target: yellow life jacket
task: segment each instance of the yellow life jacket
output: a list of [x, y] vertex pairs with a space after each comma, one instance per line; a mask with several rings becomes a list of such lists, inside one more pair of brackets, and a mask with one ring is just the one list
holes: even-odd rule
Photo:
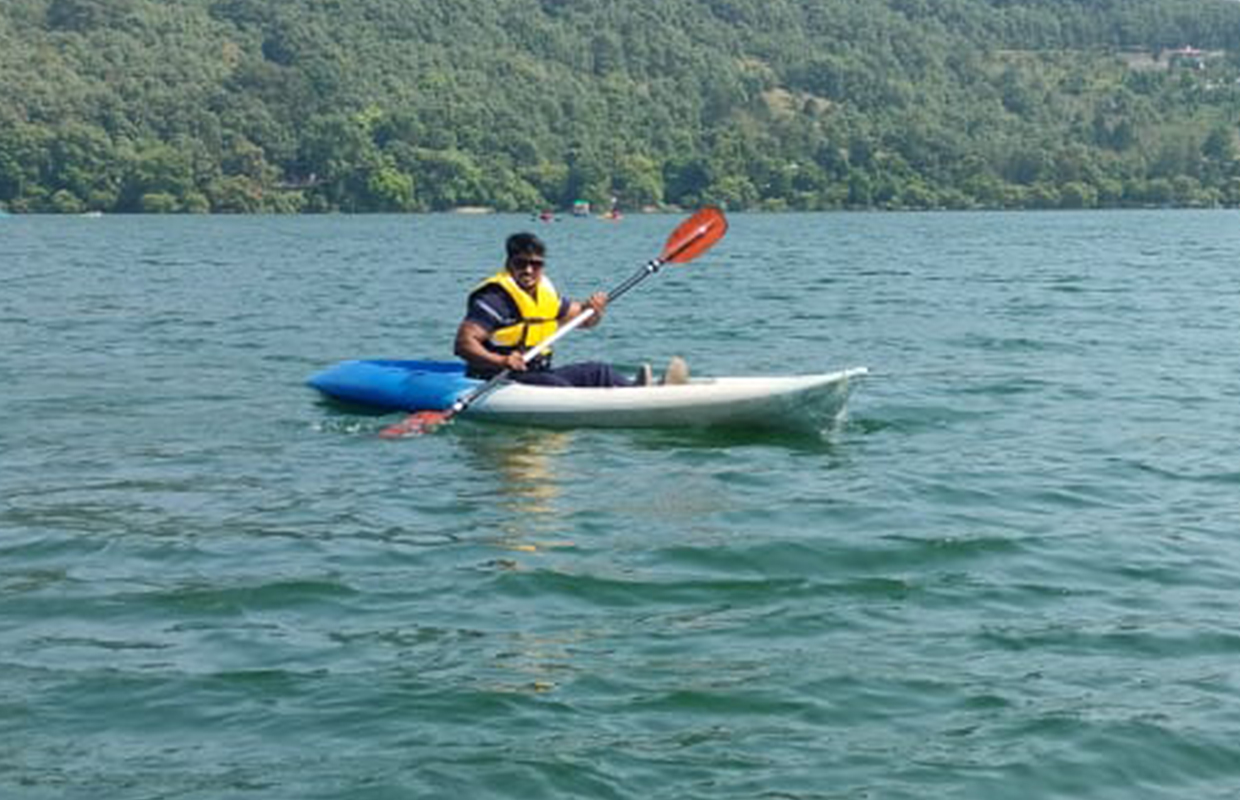
[[[496, 329], [491, 335], [489, 342], [491, 348], [497, 352], [510, 352], [528, 350], [554, 334], [558, 328], [561, 299], [549, 278], [541, 277], [536, 289], [536, 297], [532, 297], [518, 285], [509, 272], [505, 269], [478, 284], [474, 292], [493, 284], [502, 287], [517, 306], [521, 318], [512, 324]], [[544, 354], [549, 358], [550, 350]]]

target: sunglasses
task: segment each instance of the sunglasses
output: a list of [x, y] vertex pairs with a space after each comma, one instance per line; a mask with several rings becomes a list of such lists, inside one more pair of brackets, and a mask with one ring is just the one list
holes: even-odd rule
[[511, 261], [511, 265], [512, 269], [519, 271], [527, 268], [535, 270], [541, 270], [545, 264], [545, 259], [536, 257], [523, 257], [514, 257]]

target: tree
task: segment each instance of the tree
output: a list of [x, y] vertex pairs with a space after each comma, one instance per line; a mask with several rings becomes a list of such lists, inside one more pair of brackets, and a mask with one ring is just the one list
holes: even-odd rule
[[105, 26], [114, 26], [126, 23], [137, 8], [135, 0], [51, 0], [47, 8], [46, 17], [48, 26], [53, 29], [82, 32]]
[[664, 193], [663, 176], [656, 161], [648, 156], [630, 154], [619, 159], [614, 169], [613, 186], [617, 195], [626, 204], [637, 207], [660, 205], [663, 201]]
[[125, 158], [127, 162], [120, 189], [117, 211], [172, 211], [166, 198], [171, 198], [171, 205], [175, 206], [177, 201], [195, 188], [191, 162], [186, 151], [158, 141], [148, 139], [137, 143], [136, 150], [130, 152]]
[[[512, 208], [619, 197], [626, 205], [697, 204], [714, 197], [735, 205], [767, 208], [1090, 205], [1233, 202], [1240, 93], [1240, 4], [1207, 0], [902, 0], [660, 0], [659, 4], [546, 0], [537, 3], [381, 0], [353, 4], [322, 0], [10, 0], [0, 4], [0, 56], [5, 68], [0, 118], [0, 201], [19, 210], [167, 210], [432, 210], [470, 203]], [[1186, 43], [1229, 52], [1203, 70], [1174, 69], [1132, 53], [1136, 48]]]
[[414, 159], [413, 171], [417, 189], [416, 196], [423, 206], [435, 210], [446, 210], [461, 206], [486, 205], [488, 200], [484, 185], [482, 170], [469, 154], [455, 150], [435, 150], [418, 148], [413, 151]]
[[40, 192], [42, 185], [42, 176], [48, 168], [49, 151], [48, 142], [49, 136], [46, 130], [22, 123], [10, 123], [0, 126], [0, 200], [7, 201], [11, 207], [22, 207], [28, 199]]
[[368, 175], [365, 209], [375, 211], [407, 211], [413, 207], [414, 197], [414, 178], [390, 165], [386, 165], [374, 170]]

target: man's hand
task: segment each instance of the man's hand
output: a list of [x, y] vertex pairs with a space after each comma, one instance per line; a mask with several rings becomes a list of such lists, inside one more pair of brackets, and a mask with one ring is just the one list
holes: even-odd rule
[[587, 302], [585, 303], [585, 307], [592, 309], [594, 313], [591, 319], [584, 323], [582, 327], [593, 327], [600, 322], [604, 311], [609, 301], [609, 297], [606, 292], [600, 291], [591, 295]]

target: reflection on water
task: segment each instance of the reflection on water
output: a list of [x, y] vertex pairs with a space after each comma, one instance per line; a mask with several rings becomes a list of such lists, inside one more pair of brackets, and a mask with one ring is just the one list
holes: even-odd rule
[[499, 544], [507, 549], [530, 552], [555, 547], [572, 547], [571, 541], [532, 541], [530, 537], [543, 537], [562, 532], [564, 528], [558, 503], [562, 490], [558, 471], [573, 442], [573, 432], [535, 429], [508, 429], [492, 425], [459, 438], [480, 470], [497, 475], [500, 500], [505, 510], [512, 512], [503, 523]]
[[496, 681], [488, 686], [493, 691], [508, 693], [544, 693], [553, 691], [584, 669], [579, 657], [597, 637], [597, 633], [591, 634], [584, 630], [568, 629], [553, 632], [512, 630], [506, 634], [502, 649], [494, 653], [493, 665]]
[[[505, 511], [494, 545], [515, 555], [494, 560], [490, 565], [505, 573], [505, 580], [527, 588], [540, 584], [547, 576], [562, 575], [557, 566], [544, 558], [550, 551], [575, 547], [564, 535], [571, 524], [561, 502], [566, 464], [575, 437], [572, 432], [485, 425], [474, 428], [458, 427], [460, 441], [477, 472], [496, 476], [496, 501]], [[573, 655], [590, 636], [580, 629], [540, 630], [542, 622], [535, 622], [532, 629], [505, 630], [493, 643], [495, 648], [488, 660], [492, 674], [482, 684], [488, 691], [500, 693], [537, 694], [555, 691], [567, 677], [581, 670]], [[523, 564], [517, 553], [529, 556], [531, 563]]]

